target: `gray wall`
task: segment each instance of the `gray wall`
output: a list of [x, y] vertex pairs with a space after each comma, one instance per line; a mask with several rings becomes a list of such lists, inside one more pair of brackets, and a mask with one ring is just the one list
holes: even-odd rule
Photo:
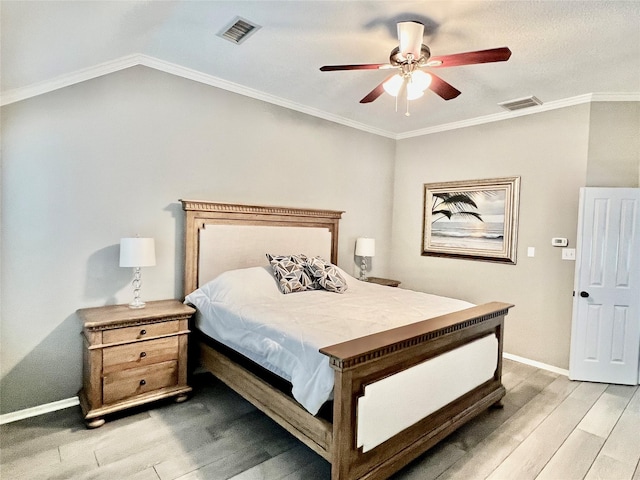
[[[452, 131], [399, 141], [396, 156], [392, 242], [392, 275], [402, 280], [407, 287], [465, 299], [477, 304], [495, 300], [516, 304], [507, 318], [505, 341], [506, 352], [562, 368], [568, 368], [571, 323], [574, 262], [561, 260], [561, 249], [551, 246], [551, 237], [566, 237], [575, 249], [579, 188], [587, 185], [587, 174], [590, 186], [638, 186], [639, 151], [637, 136], [640, 126], [637, 103], [585, 104]], [[517, 265], [509, 265], [456, 259], [421, 256], [423, 201], [423, 183], [502, 177], [521, 176], [521, 185]], [[535, 246], [535, 257], [527, 257], [527, 249]]]
[[598, 102], [591, 104], [590, 129], [587, 175], [586, 186], [613, 187], [637, 187], [640, 181], [640, 102]]
[[357, 268], [352, 255], [356, 236], [365, 235], [376, 237], [379, 254], [375, 259], [374, 272], [384, 272], [389, 254], [394, 141], [142, 67], [137, 67], [2, 107], [2, 293], [0, 411], [5, 413], [75, 396], [81, 385], [81, 326], [75, 312], [78, 308], [128, 302], [131, 298], [131, 270], [118, 268], [119, 238], [138, 234], [156, 238], [157, 266], [143, 269], [143, 299], [180, 298], [182, 291], [182, 213], [179, 198], [344, 210], [338, 263], [352, 273]]
[[[583, 105], [397, 142], [150, 69], [137, 67], [2, 107], [2, 229], [0, 238], [2, 274], [0, 338], [0, 414], [75, 396], [81, 384], [81, 326], [75, 312], [78, 308], [128, 302], [131, 297], [131, 272], [118, 267], [119, 238], [137, 234], [156, 238], [157, 266], [143, 271], [143, 299], [180, 298], [182, 290], [182, 215], [179, 198], [345, 210], [340, 232], [339, 265], [356, 274], [353, 254], [355, 238], [362, 235], [376, 237], [377, 249], [372, 274], [400, 279], [405, 287], [481, 302], [499, 300], [517, 304], [507, 321], [506, 351], [563, 368], [568, 366], [573, 262], [560, 260], [560, 250], [549, 245], [552, 236], [568, 237], [574, 247], [580, 186], [627, 186], [639, 177], [639, 103], [615, 103]], [[516, 266], [421, 256], [423, 183], [431, 182], [513, 176], [522, 176], [518, 261]], [[537, 247], [534, 259], [526, 256], [527, 246]]]

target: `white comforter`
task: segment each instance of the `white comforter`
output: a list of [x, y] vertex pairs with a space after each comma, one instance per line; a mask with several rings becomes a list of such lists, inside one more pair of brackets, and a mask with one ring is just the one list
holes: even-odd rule
[[185, 302], [197, 307], [196, 325], [201, 331], [244, 355], [290, 382], [294, 398], [312, 414], [316, 414], [324, 402], [331, 398], [333, 387], [333, 372], [325, 355], [318, 352], [320, 348], [370, 334], [471, 307], [472, 303], [399, 288], [394, 288], [358, 281], [341, 270], [348, 283], [348, 290], [341, 294], [320, 290], [286, 294], [281, 293], [269, 266], [227, 271], [187, 296]]

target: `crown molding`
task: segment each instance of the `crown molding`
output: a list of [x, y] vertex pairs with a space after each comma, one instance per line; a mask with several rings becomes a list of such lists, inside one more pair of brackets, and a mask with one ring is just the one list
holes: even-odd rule
[[137, 54], [132, 54], [121, 58], [96, 65], [67, 74], [56, 77], [52, 79], [34, 84], [28, 86], [2, 92], [0, 99], [0, 106], [4, 106], [57, 90], [66, 87], [99, 77], [141, 64], [143, 55]]
[[592, 102], [640, 101], [640, 93], [592, 93], [549, 102], [519, 111], [498, 113], [398, 134], [377, 128], [317, 109], [303, 105], [253, 89], [192, 69], [143, 54], [132, 54], [35, 84], [3, 92], [0, 96], [0, 106], [4, 106], [132, 67], [140, 65], [269, 103], [373, 134], [397, 140], [426, 135], [499, 121], [542, 112]]
[[357, 122], [317, 109], [306, 106], [272, 95], [231, 82], [219, 78], [199, 71], [168, 62], [155, 58], [141, 55], [141, 64], [148, 67], [208, 85], [256, 99], [292, 110], [303, 113], [374, 134], [390, 138], [396, 138], [394, 133]]
[[452, 130], [494, 122], [543, 112], [591, 102], [601, 102], [640, 101], [640, 93], [592, 93], [568, 98], [544, 103], [538, 106], [512, 112], [503, 112], [474, 118], [457, 122], [449, 123], [412, 131], [396, 135], [397, 140], [432, 134]]
[[209, 75], [202, 72], [142, 54], [134, 54], [58, 77], [53, 79], [28, 86], [2, 92], [0, 99], [0, 106], [4, 106], [112, 73], [131, 67], [140, 65], [242, 95], [333, 122], [388, 138], [395, 138], [395, 134], [391, 132], [354, 121], [297, 103]]
[[636, 102], [640, 101], [640, 93], [593, 93], [591, 101], [594, 102]]

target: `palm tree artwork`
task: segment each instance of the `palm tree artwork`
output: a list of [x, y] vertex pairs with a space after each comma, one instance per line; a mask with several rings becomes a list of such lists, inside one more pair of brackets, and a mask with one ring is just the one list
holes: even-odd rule
[[456, 248], [491, 250], [502, 250], [504, 238], [504, 216], [505, 194], [504, 190], [485, 190], [451, 191], [432, 192], [431, 222], [431, 244]]
[[500, 178], [424, 183], [423, 222], [423, 236], [422, 255], [500, 262], [515, 264], [517, 255], [517, 240], [520, 176]]
[[443, 193], [433, 193], [432, 218], [432, 223], [445, 218], [450, 220], [455, 216], [470, 216], [482, 221], [481, 213], [468, 210], [469, 206], [477, 210], [477, 205], [473, 198], [478, 192], [461, 193], [457, 192], [453, 193], [443, 192]]

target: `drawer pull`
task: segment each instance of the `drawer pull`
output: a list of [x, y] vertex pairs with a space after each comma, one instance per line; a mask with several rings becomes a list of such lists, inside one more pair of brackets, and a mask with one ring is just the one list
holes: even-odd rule
[[140, 355], [141, 358], [147, 357], [145, 356], [147, 355], [146, 352], [141, 352]]
[[147, 333], [145, 329], [142, 329], [140, 332], [140, 334], [141, 336], [146, 334]]
[[141, 379], [139, 383], [140, 385], [141, 386], [147, 385], [146, 384], [146, 380], [142, 379], [142, 381]]

